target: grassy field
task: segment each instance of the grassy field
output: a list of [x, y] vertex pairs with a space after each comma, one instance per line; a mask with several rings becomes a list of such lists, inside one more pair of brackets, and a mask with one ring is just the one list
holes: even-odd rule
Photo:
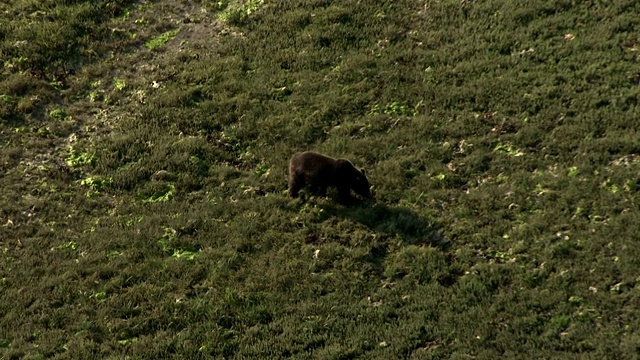
[[[0, 359], [294, 358], [299, 359], [494, 359], [498, 358], [633, 359], [640, 356], [640, 248], [639, 244], [640, 134], [640, 1], [395, 1], [329, 0], [157, 1], [13, 0], [0, 4], [0, 336]], [[342, 206], [330, 197], [287, 198], [287, 162], [295, 152], [309, 149], [348, 159], [366, 170], [378, 202]]]

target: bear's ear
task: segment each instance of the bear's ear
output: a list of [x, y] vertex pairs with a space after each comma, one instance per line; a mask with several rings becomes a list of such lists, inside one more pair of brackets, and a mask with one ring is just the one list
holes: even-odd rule
[[362, 167], [360, 170], [362, 174], [366, 176], [365, 171], [364, 167], [363, 169]]

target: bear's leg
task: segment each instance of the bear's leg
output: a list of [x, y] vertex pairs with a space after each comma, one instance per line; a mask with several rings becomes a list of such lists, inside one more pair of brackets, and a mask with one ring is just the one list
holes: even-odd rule
[[316, 184], [308, 184], [309, 186], [309, 192], [316, 196], [326, 196], [326, 187], [323, 187]]
[[347, 204], [351, 203], [352, 197], [351, 198], [350, 188], [347, 186], [339, 186], [338, 188], [338, 192], [339, 198], [342, 203]]
[[298, 193], [305, 185], [304, 177], [300, 176], [292, 175], [290, 177], [288, 195], [293, 198], [298, 198]]

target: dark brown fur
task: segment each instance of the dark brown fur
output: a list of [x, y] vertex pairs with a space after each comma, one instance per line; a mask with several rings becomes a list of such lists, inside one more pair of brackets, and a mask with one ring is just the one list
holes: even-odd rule
[[337, 159], [314, 152], [307, 151], [294, 155], [291, 160], [289, 166], [289, 195], [294, 198], [298, 197], [298, 192], [304, 187], [308, 185], [321, 195], [326, 195], [327, 187], [335, 187], [342, 201], [347, 201], [351, 200], [351, 190], [365, 198], [372, 198], [369, 182], [363, 170], [359, 170], [349, 161], [345, 159]]

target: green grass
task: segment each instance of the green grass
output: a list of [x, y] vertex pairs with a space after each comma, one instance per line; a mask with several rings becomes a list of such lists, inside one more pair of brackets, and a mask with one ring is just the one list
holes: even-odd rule
[[248, 21], [250, 16], [260, 8], [264, 4], [264, 0], [236, 0], [230, 1], [222, 0], [214, 3], [214, 9], [218, 11], [217, 18], [221, 21], [237, 26], [242, 25]]
[[[146, 47], [150, 49], [154, 49], [165, 44], [173, 38], [180, 32], [180, 28], [176, 28], [165, 32], [152, 39], [148, 40], [145, 44]], [[120, 89], [125, 87], [124, 83], [116, 81], [116, 87]], [[119, 79], [114, 79], [117, 80]]]
[[[632, 1], [591, 4], [570, 1], [530, 2], [301, 1], [195, 2], [38, 2], [23, 0], [0, 5], [0, 148], [0, 359], [75, 358], [481, 358], [634, 358], [640, 349], [638, 218], [639, 161], [638, 84], [640, 5]], [[366, 170], [378, 203], [343, 206], [333, 200], [305, 194], [302, 201], [286, 197], [288, 159], [305, 148], [347, 158]]]

